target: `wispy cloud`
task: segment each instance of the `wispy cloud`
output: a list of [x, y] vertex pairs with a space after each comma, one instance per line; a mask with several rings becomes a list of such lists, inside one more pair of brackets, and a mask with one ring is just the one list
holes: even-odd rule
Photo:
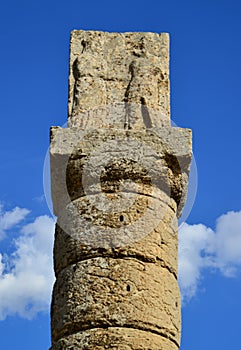
[[[47, 216], [39, 216], [31, 223], [23, 226], [20, 230], [18, 238], [14, 241], [15, 245], [15, 250], [10, 256], [0, 254], [0, 320], [4, 320], [8, 316], [17, 314], [22, 317], [30, 319], [39, 312], [48, 310], [51, 296], [51, 292], [54, 279], [53, 271], [52, 256], [54, 220]], [[21, 209], [21, 214], [28, 213], [27, 209]], [[12, 223], [8, 228], [13, 227], [14, 220], [8, 220]], [[6, 213], [2, 216], [7, 217], [11, 216]], [[16, 225], [19, 221], [15, 220]]]
[[28, 209], [16, 207], [10, 211], [8, 211], [4, 212], [2, 203], [1, 205], [0, 203], [0, 240], [4, 238], [5, 232], [6, 231], [12, 228], [23, 220], [24, 220], [27, 215], [30, 211]]
[[221, 216], [217, 219], [215, 231], [208, 227], [202, 224], [193, 225], [183, 224], [179, 233], [179, 283], [181, 290], [183, 300], [186, 301], [192, 298], [197, 292], [198, 288], [202, 286], [202, 272], [206, 269], [217, 271], [219, 271], [226, 277], [233, 277], [237, 275], [238, 270], [241, 266], [241, 212], [235, 212], [231, 211]]

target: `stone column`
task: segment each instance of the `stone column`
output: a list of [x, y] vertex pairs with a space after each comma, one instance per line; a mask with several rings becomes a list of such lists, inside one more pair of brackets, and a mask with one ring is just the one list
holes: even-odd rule
[[177, 283], [178, 223], [186, 197], [191, 153], [191, 130], [170, 126], [169, 69], [169, 38], [167, 33], [111, 33], [91, 31], [73, 31], [71, 36], [70, 59], [68, 128], [52, 127], [51, 132], [51, 179], [53, 206], [57, 221], [55, 233], [54, 260], [56, 279], [53, 292], [51, 311], [52, 350], [77, 349], [179, 350], [181, 329], [179, 288]]

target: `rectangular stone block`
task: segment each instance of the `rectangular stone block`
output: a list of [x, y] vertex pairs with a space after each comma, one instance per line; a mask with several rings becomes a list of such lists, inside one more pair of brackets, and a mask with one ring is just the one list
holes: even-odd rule
[[[125, 104], [131, 105], [131, 109], [135, 105], [143, 105], [160, 113], [168, 119], [170, 118], [169, 58], [169, 37], [167, 33], [115, 33], [76, 30], [71, 33], [70, 56], [69, 91], [69, 126], [80, 126], [84, 128], [117, 126], [146, 127], [149, 122], [143, 124], [143, 120], [138, 119], [140, 115], [134, 111], [128, 113], [131, 120], [125, 120], [124, 114], [120, 112], [120, 119], [116, 111], [112, 118], [106, 118], [105, 113], [106, 106], [120, 106], [120, 111], [125, 108]], [[156, 120], [157, 125], [149, 125], [149, 127], [160, 126], [161, 120]]]

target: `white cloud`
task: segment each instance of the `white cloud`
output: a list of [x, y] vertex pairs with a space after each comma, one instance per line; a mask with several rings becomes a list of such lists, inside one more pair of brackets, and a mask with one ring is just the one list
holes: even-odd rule
[[216, 232], [217, 232], [217, 236], [213, 243], [213, 250], [216, 254], [217, 265], [225, 276], [232, 276], [236, 275], [238, 267], [240, 267], [241, 263], [241, 212], [233, 212], [233, 211], [219, 217], [217, 221]]
[[[39, 312], [49, 310], [49, 306], [54, 278], [53, 270], [52, 255], [54, 224], [54, 220], [47, 216], [39, 216], [31, 223], [23, 226], [18, 237], [15, 241], [15, 251], [9, 256], [0, 254], [0, 320], [4, 320], [8, 316], [17, 314], [22, 317], [30, 319]], [[21, 212], [24, 213], [24, 208]]]
[[193, 297], [196, 293], [198, 284], [200, 280], [201, 276], [201, 270], [210, 264], [210, 258], [207, 252], [209, 245], [214, 233], [210, 228], [208, 228], [201, 224], [195, 225], [189, 225], [185, 223], [181, 226], [179, 233], [179, 282], [182, 294], [182, 296], [186, 299]]
[[0, 203], [0, 239], [4, 238], [5, 232], [21, 222], [21, 221], [25, 219], [25, 218], [29, 212], [30, 211], [24, 208], [15, 207], [13, 210], [4, 212], [3, 209], [3, 207]]
[[215, 231], [201, 224], [193, 225], [183, 224], [179, 232], [179, 283], [181, 290], [183, 301], [188, 300], [194, 296], [201, 285], [202, 273], [205, 268], [219, 270], [225, 277], [232, 277], [236, 275], [238, 270], [241, 266], [241, 211], [239, 212], [229, 212], [221, 216], [217, 219]]

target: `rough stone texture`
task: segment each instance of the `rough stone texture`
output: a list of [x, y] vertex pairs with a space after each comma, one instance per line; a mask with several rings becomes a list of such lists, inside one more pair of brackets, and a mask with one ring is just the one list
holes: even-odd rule
[[172, 293], [176, 288], [176, 278], [167, 269], [163, 268], [157, 263], [146, 263], [134, 258], [128, 258], [118, 259], [98, 257], [73, 264], [61, 271], [54, 288], [55, 301], [52, 305], [52, 320], [55, 326], [52, 333], [53, 341], [57, 340], [61, 337], [72, 334], [81, 330], [96, 327], [105, 328], [109, 326], [124, 327], [144, 330], [155, 333], [168, 338], [178, 345], [179, 341], [179, 330], [180, 326], [179, 311], [179, 293]]
[[181, 214], [186, 198], [191, 155], [191, 133], [190, 129], [174, 128], [170, 126], [169, 80], [169, 39], [167, 33], [111, 33], [88, 31], [73, 31], [71, 36], [69, 90], [69, 107], [68, 128], [52, 127], [51, 132], [51, 143], [50, 148], [52, 196], [54, 213], [58, 218], [55, 231], [54, 264], [56, 279], [53, 291], [51, 314], [52, 350], [78, 349], [173, 350], [179, 349], [181, 328], [179, 288], [177, 282], [178, 218]]
[[[177, 230], [177, 221], [175, 213], [175, 203], [172, 202], [173, 207], [167, 206], [165, 214], [156, 227], [148, 235], [148, 233], [132, 244], [121, 246], [115, 245], [114, 247], [110, 245], [101, 246], [87, 245], [84, 240], [74, 238], [76, 237], [67, 233], [57, 224], [55, 233], [54, 260], [55, 272], [57, 276], [65, 268], [70, 264], [91, 258], [103, 256], [101, 257], [119, 258], [132, 257], [144, 262], [158, 262], [162, 267], [166, 268], [177, 277], [177, 247], [178, 243]], [[81, 236], [81, 232], [79, 232], [79, 236]]]
[[[157, 189], [164, 190], [175, 199], [178, 205], [178, 216], [180, 216], [185, 202], [187, 192], [189, 168], [192, 154], [191, 149], [191, 130], [187, 129], [166, 127], [162, 128], [153, 128], [141, 130], [110, 130], [106, 129], [92, 130], [81, 129], [76, 127], [64, 129], [55, 126], [51, 131], [51, 143], [50, 147], [53, 208], [56, 216], [73, 200], [83, 195], [83, 180], [86, 194], [95, 194], [103, 191], [105, 176], [108, 180], [109, 187], [114, 185], [114, 183], [127, 178], [139, 182], [142, 186], [141, 190], [143, 194], [150, 194], [148, 188], [148, 175], [150, 178], [152, 192], [156, 193]], [[128, 159], [135, 164], [136, 168], [127, 163]], [[101, 188], [99, 186], [99, 179], [102, 175]], [[108, 162], [113, 166], [106, 169]], [[83, 177], [83, 169], [84, 165], [86, 170]], [[98, 174], [99, 169], [102, 169], [102, 173]]]
[[[79, 126], [86, 128], [111, 127], [109, 126], [119, 127], [138, 128], [160, 126], [161, 121], [160, 114], [169, 119], [170, 115], [169, 68], [169, 36], [165, 33], [158, 34], [154, 33], [114, 33], [87, 31], [72, 31], [71, 39], [70, 54], [69, 99], [69, 126]], [[158, 120], [154, 116], [152, 120], [147, 116], [142, 120], [140, 110], [144, 105], [158, 113]], [[111, 118], [106, 119], [105, 112], [101, 107], [115, 105], [118, 104], [117, 109]], [[125, 113], [126, 102], [130, 107]]]

